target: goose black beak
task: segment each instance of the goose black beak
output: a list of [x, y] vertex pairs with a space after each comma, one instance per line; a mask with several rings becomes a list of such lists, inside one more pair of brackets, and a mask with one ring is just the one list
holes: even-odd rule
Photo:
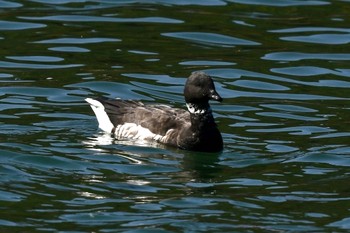
[[213, 100], [220, 102], [224, 101], [223, 100], [221, 96], [214, 90], [213, 90], [210, 95], [210, 99]]

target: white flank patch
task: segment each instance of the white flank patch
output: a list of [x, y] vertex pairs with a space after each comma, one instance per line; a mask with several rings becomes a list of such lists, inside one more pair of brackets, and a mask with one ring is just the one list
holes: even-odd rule
[[90, 98], [86, 98], [85, 101], [89, 103], [96, 116], [97, 120], [99, 124], [99, 128], [106, 132], [108, 132], [110, 133], [114, 127], [107, 114], [103, 105], [98, 101]]
[[134, 123], [126, 123], [122, 125], [118, 125], [115, 129], [115, 137], [118, 139], [127, 138], [131, 139], [146, 140], [150, 141], [154, 140], [158, 142], [162, 140], [163, 136], [156, 134], [153, 133], [148, 129]]

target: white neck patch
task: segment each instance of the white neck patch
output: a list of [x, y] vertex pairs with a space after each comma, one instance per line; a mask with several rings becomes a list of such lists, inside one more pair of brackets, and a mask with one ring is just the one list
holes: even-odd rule
[[190, 103], [186, 103], [186, 105], [188, 109], [188, 111], [192, 114], [204, 114], [208, 112], [211, 112], [210, 106], [208, 109], [203, 109], [197, 108], [198, 106], [194, 104]]

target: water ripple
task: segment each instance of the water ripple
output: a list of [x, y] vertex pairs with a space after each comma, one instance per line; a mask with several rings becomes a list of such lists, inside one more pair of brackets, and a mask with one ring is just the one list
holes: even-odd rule
[[312, 43], [319, 44], [338, 45], [342, 45], [350, 43], [350, 34], [315, 34], [317, 35], [301, 36], [291, 36], [281, 37], [280, 39], [282, 40], [298, 42]]
[[90, 50], [85, 48], [73, 46], [60, 46], [58, 47], [52, 47], [48, 48], [48, 50], [61, 52], [78, 53], [83, 53], [90, 52]]
[[266, 82], [249, 80], [238, 80], [231, 83], [231, 84], [239, 87], [243, 87], [247, 88], [263, 90], [280, 91], [285, 91], [290, 90], [290, 88], [280, 85]]
[[[308, 153], [299, 157], [285, 161], [285, 163], [323, 163], [328, 164], [334, 166], [344, 166], [349, 167], [350, 165], [350, 158], [341, 154], [340, 155], [328, 153], [316, 153], [312, 152], [314, 153]], [[349, 148], [347, 148], [347, 149], [349, 153]]]
[[[191, 5], [210, 6], [224, 6], [228, 4], [225, 1], [221, 0], [205, 0], [198, 2], [200, 1], [194, 0], [176, 0], [178, 1], [170, 0], [153, 0], [149, 1], [152, 2], [154, 4], [161, 3], [159, 4], [172, 5], [177, 5], [184, 6]], [[140, 0], [136, 2], [142, 2]]]
[[284, 111], [289, 112], [294, 112], [307, 113], [318, 112], [318, 110], [310, 108], [295, 105], [285, 104], [261, 104], [260, 106], [267, 108]]
[[308, 6], [319, 5], [327, 5], [331, 4], [327, 1], [315, 0], [308, 0], [304, 1], [296, 0], [262, 0], [264, 1], [258, 0], [228, 0], [228, 1], [237, 3], [246, 4], [258, 5], [275, 6], [283, 7], [292, 6], [305, 6], [310, 5]]
[[286, 127], [273, 128], [265, 129], [249, 129], [246, 131], [251, 132], [270, 133], [285, 132], [289, 133], [291, 135], [307, 135], [330, 132], [335, 131], [335, 130], [323, 127], [314, 126], [310, 126], [304, 125], [305, 126]]
[[[244, 70], [240, 69], [224, 68], [215, 68], [213, 69], [204, 69], [204, 71], [211, 75], [227, 79], [236, 79], [244, 77], [251, 77], [257, 79], [264, 79], [276, 81], [286, 83], [292, 83], [296, 84], [309, 86], [328, 87], [341, 87], [345, 88], [349, 87], [349, 82], [341, 80], [330, 80], [306, 81], [302, 81], [295, 79], [261, 73]], [[304, 75], [315, 76], [320, 75], [331, 74], [339, 76], [348, 76], [350, 73], [347, 69], [338, 69], [337, 71], [325, 68], [320, 67], [308, 66], [298, 66], [296, 67], [272, 68], [271, 67], [271, 71], [278, 73], [291, 75], [294, 76], [300, 76]], [[311, 94], [310, 98], [314, 98]], [[328, 98], [335, 98], [333, 97], [325, 97]], [[231, 84], [235, 84], [232, 81]]]
[[315, 117], [302, 116], [300, 115], [286, 113], [268, 112], [258, 112], [257, 115], [268, 117], [274, 117], [286, 119], [290, 119], [304, 121], [323, 121], [327, 120], [327, 118]]
[[171, 32], [169, 33], [162, 33], [163, 36], [192, 41], [197, 43], [201, 43], [213, 45], [218, 46], [225, 46], [244, 45], [259, 45], [260, 43], [255, 42], [248, 40], [233, 37], [225, 35], [218, 34], [216, 33], [194, 32]]
[[56, 69], [71, 68], [85, 66], [82, 64], [75, 64], [57, 65], [40, 64], [32, 63], [19, 63], [3, 61], [0, 61], [0, 67], [3, 68], [15, 68], [34, 69]]
[[23, 4], [18, 3], [11, 1], [0, 0], [0, 8], [18, 8], [23, 6]]
[[24, 199], [26, 197], [23, 195], [17, 194], [13, 192], [9, 192], [0, 190], [0, 199], [1, 201], [12, 202], [18, 202]]
[[218, 61], [212, 61], [195, 60], [191, 61], [186, 61], [178, 63], [181, 65], [192, 66], [226, 66], [233, 65], [237, 64], [232, 62]]
[[279, 29], [269, 30], [269, 32], [278, 33], [291, 33], [308, 32], [339, 32], [350, 33], [350, 28], [345, 28], [327, 27], [294, 27], [296, 28], [291, 28]]
[[[271, 30], [268, 32], [277, 33], [293, 33], [308, 32], [313, 33], [312, 35], [304, 35], [288, 36], [280, 37], [281, 40], [310, 43], [335, 45], [346, 44], [350, 42], [349, 36], [350, 28], [340, 28], [318, 27], [297, 27], [295, 28], [279, 29], [275, 30]], [[313, 32], [337, 32], [335, 33], [321, 33], [315, 34]]]
[[5, 58], [20, 61], [24, 61], [41, 62], [59, 62], [64, 60], [64, 58], [49, 56], [8, 56]]
[[311, 60], [327, 60], [342, 61], [346, 61], [350, 60], [350, 54], [346, 53], [312, 53], [292, 52], [277, 52], [273, 53], [270, 53], [261, 58], [266, 60], [283, 61], [292, 61]]
[[122, 40], [115, 38], [104, 38], [100, 37], [98, 38], [61, 38], [44, 40], [36, 41], [32, 43], [47, 44], [87, 44], [94, 43], [113, 42], [118, 42]]
[[157, 83], [165, 84], [178, 85], [182, 85], [185, 83], [186, 79], [184, 78], [175, 78], [168, 75], [154, 75], [150, 74], [132, 73], [124, 73], [123, 76], [135, 79], [144, 80], [153, 80], [157, 81]]
[[1, 31], [14, 30], [24, 30], [29, 29], [42, 28], [47, 26], [44, 24], [30, 23], [24, 22], [20, 22], [8, 21], [0, 20], [0, 29]]
[[21, 19], [34, 20], [52, 21], [73, 22], [104, 22], [137, 23], [158, 23], [173, 24], [177, 24], [184, 23], [184, 21], [175, 19], [160, 17], [153, 17], [131, 18], [118, 18], [114, 17], [98, 16], [94, 16], [74, 15], [59, 15], [55, 16], [33, 17], [17, 17]]
[[307, 66], [300, 66], [296, 67], [278, 68], [274, 68], [270, 71], [281, 74], [285, 74], [299, 76], [311, 76], [320, 75], [329, 74], [333, 73], [333, 71], [329, 69], [319, 67]]
[[[67, 85], [67, 87], [74, 88], [82, 88], [92, 90], [95, 92], [98, 92], [106, 94], [112, 97], [116, 97], [126, 99], [140, 99], [153, 100], [145, 95], [138, 94], [140, 93], [137, 93], [143, 89], [140, 89], [140, 88], [126, 84], [121, 83], [96, 81], [93, 81], [89, 82], [83, 82], [75, 84]], [[115, 91], [118, 90], [117, 92]]]
[[[163, 5], [174, 5], [185, 6], [189, 5], [210, 6], [220, 6], [227, 5], [226, 1], [220, 0], [204, 0], [199, 2], [196, 0], [176, 0], [178, 1], [170, 0], [148, 0], [147, 2], [148, 4]], [[139, 3], [140, 4], [145, 3], [144, 1], [140, 0], [125, 0], [121, 1], [101, 0], [90, 0], [92, 1], [88, 1], [96, 4], [92, 5], [88, 5], [88, 9], [91, 10], [101, 8], [105, 8], [118, 7], [121, 5], [135, 4]], [[68, 4], [74, 2], [86, 2], [83, 0], [56, 0], [52, 2], [49, 3], [59, 5]], [[35, 0], [35, 2], [39, 2], [47, 5], [47, 1], [43, 0]], [[70, 8], [66, 7], [68, 8], [62, 8], [66, 10], [69, 9], [73, 9], [75, 10], [77, 8]]]

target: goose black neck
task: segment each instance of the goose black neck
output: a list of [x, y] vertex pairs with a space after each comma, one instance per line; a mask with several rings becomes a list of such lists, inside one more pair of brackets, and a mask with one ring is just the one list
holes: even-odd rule
[[212, 111], [209, 104], [207, 103], [198, 105], [198, 104], [187, 103], [187, 106], [190, 113], [192, 129], [196, 129], [201, 131], [205, 130], [204, 131], [216, 126], [213, 115], [212, 116]]

